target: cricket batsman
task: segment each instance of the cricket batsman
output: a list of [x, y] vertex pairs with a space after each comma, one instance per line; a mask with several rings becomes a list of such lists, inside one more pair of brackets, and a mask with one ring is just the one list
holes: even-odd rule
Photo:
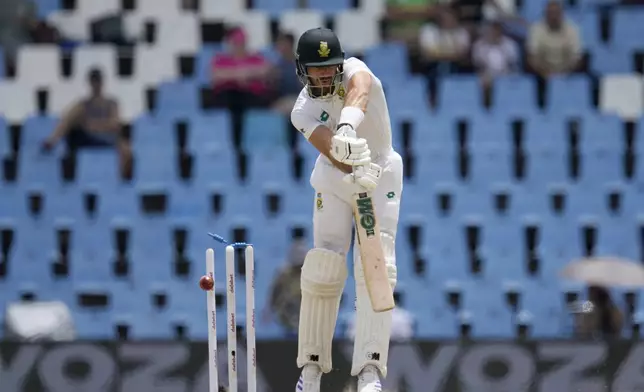
[[[333, 336], [338, 314], [340, 300], [348, 273], [346, 258], [351, 241], [353, 222], [353, 193], [371, 191], [381, 231], [381, 241], [386, 260], [389, 282], [392, 287], [396, 285], [395, 241], [402, 188], [403, 166], [401, 156], [393, 150], [390, 121], [387, 104], [381, 82], [361, 60], [354, 58], [346, 59], [339, 40], [333, 31], [323, 28], [315, 28], [304, 33], [297, 44], [296, 72], [304, 86], [292, 110], [291, 119], [293, 125], [321, 153], [316, 162], [310, 181], [316, 193], [313, 222], [314, 248], [308, 252], [302, 268], [301, 281], [302, 298], [300, 311], [297, 366], [303, 369], [296, 387], [296, 392], [320, 392], [321, 375], [332, 370], [331, 352]], [[391, 312], [376, 313], [372, 310], [360, 259], [360, 252], [357, 247], [354, 251], [354, 273], [356, 281], [356, 333], [351, 374], [358, 377], [358, 392], [381, 392], [380, 377], [386, 377], [391, 323]]]

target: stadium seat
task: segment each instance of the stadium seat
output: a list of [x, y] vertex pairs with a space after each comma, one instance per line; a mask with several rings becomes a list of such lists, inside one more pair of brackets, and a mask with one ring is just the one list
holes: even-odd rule
[[439, 84], [438, 92], [440, 113], [444, 115], [451, 115], [457, 117], [465, 117], [473, 113], [480, 112], [482, 107], [482, 95], [478, 78], [473, 76], [450, 76], [442, 79]]
[[308, 7], [312, 9], [319, 10], [328, 14], [332, 14], [335, 13], [352, 8], [352, 1], [346, 0], [333, 0], [329, 1], [325, 0], [312, 0], [308, 2]]
[[287, 10], [281, 13], [279, 17], [280, 29], [283, 31], [291, 32], [295, 37], [297, 39], [308, 29], [316, 27], [324, 27], [324, 17], [323, 13], [317, 10], [309, 9], [290, 9], [292, 10]]
[[617, 45], [613, 45], [611, 46], [598, 46], [593, 48], [591, 60], [591, 70], [599, 75], [616, 74], [627, 74], [633, 72], [632, 65], [632, 61], [629, 50]]
[[231, 18], [231, 23], [232, 22], [242, 27], [245, 31], [247, 35], [247, 45], [250, 50], [257, 51], [264, 49], [270, 45], [270, 20], [269, 13], [263, 10], [250, 10]]
[[376, 20], [370, 15], [354, 10], [346, 10], [338, 13], [335, 19], [335, 30], [342, 44], [344, 51], [350, 53], [362, 53], [367, 49], [379, 43], [380, 39]]
[[80, 42], [87, 42], [90, 38], [90, 27], [83, 15], [82, 15], [70, 10], [58, 10], [48, 14], [47, 21], [54, 25], [62, 36], [69, 40]]
[[592, 109], [590, 80], [584, 76], [564, 76], [560, 77], [554, 76], [549, 79], [546, 100], [548, 113], [563, 116], [569, 116], [576, 115], [590, 111]]
[[138, 82], [120, 79], [108, 85], [106, 93], [114, 98], [118, 102], [119, 116], [124, 122], [131, 122], [141, 115], [146, 111], [145, 98], [145, 92], [142, 86]]
[[[134, 75], [140, 84], [143, 86], [151, 87], [162, 82], [172, 80], [177, 76], [177, 67], [176, 60], [172, 54], [167, 52], [162, 48], [151, 45], [146, 45], [140, 44], [135, 47], [134, 52]], [[150, 67], [149, 64], [155, 64], [155, 67]]]
[[161, 20], [171, 20], [177, 16], [180, 12], [180, 3], [174, 0], [162, 0], [158, 1], [154, 0], [138, 0], [136, 4], [137, 6], [135, 11], [143, 16], [157, 18]]
[[279, 14], [285, 11], [298, 8], [297, 1], [293, 0], [258, 0], [254, 2], [254, 8], [260, 10], [265, 11], [273, 15]]
[[75, 12], [82, 20], [84, 20], [90, 24], [92, 20], [117, 14], [121, 11], [120, 2], [117, 0], [110, 0], [102, 1], [98, 4], [93, 2], [90, 0], [79, 0], [77, 4]]
[[0, 80], [0, 101], [3, 102], [2, 115], [9, 123], [20, 123], [26, 118], [36, 113], [36, 98], [34, 92], [31, 88], [26, 88], [13, 81]]
[[165, 16], [159, 16], [160, 20], [158, 24], [158, 42], [163, 42], [164, 51], [165, 50], [175, 55], [190, 55], [194, 53], [199, 49], [200, 43], [200, 22], [194, 14], [187, 12], [179, 12], [176, 14], [172, 13]]
[[227, 2], [206, 2], [202, 4], [200, 10], [201, 16], [205, 19], [226, 19], [230, 17], [235, 17], [241, 14], [245, 11], [245, 0], [232, 0]]
[[644, 80], [634, 74], [626, 74], [622, 75], [609, 75], [602, 77], [600, 84], [600, 101], [599, 105], [601, 110], [606, 113], [616, 114], [627, 119], [634, 119], [639, 117], [643, 114], [644, 100]]
[[117, 51], [114, 46], [106, 45], [93, 45], [89, 46], [82, 46], [75, 49], [72, 58], [72, 66], [74, 79], [80, 83], [86, 83], [88, 72], [95, 67], [101, 70], [106, 84], [110, 84], [117, 76], [116, 65], [117, 67]]
[[189, 118], [196, 115], [199, 104], [199, 90], [197, 84], [189, 80], [179, 80], [181, 81], [166, 82], [161, 84], [158, 88], [158, 99], [157, 106], [155, 111], [157, 116], [161, 117], [170, 121], [182, 118]]
[[537, 94], [535, 80], [531, 78], [522, 76], [507, 76], [495, 80], [494, 85], [494, 110], [503, 113], [507, 116], [523, 116], [527, 114], [531, 114], [535, 111]]
[[644, 27], [641, 22], [644, 18], [644, 11], [639, 7], [630, 7], [626, 8], [617, 8], [612, 15], [612, 20], [611, 41], [626, 49], [638, 49], [641, 45], [641, 41], [637, 37], [644, 35]]
[[[75, 80], [61, 80], [60, 82], [52, 84], [49, 89], [48, 115], [61, 116], [67, 113], [73, 106], [77, 102], [89, 93], [89, 88], [85, 81]], [[125, 108], [121, 108], [121, 110], [128, 110]], [[111, 85], [107, 88], [110, 89]]]
[[[62, 77], [60, 63], [61, 65], [61, 56], [59, 48], [54, 45], [27, 45], [21, 47], [18, 52], [17, 63], [17, 82], [26, 87], [36, 88], [45, 87], [56, 82]], [[50, 64], [44, 70], [42, 64]]]
[[424, 81], [415, 78], [407, 80], [382, 80], [386, 92], [387, 104], [389, 110], [400, 115], [410, 115], [426, 113], [428, 108], [427, 88]]
[[21, 141], [20, 150], [28, 155], [39, 153], [43, 142], [54, 130], [57, 124], [58, 119], [48, 116], [34, 116], [26, 119], [23, 123], [21, 135]]
[[117, 152], [111, 149], [106, 149], [102, 150], [80, 150], [77, 156], [76, 173], [76, 182], [82, 189], [101, 193], [115, 190], [118, 184], [120, 176], [119, 167], [119, 158]]
[[407, 48], [401, 43], [383, 43], [368, 49], [365, 53], [364, 60], [374, 74], [382, 81], [396, 81], [405, 78], [409, 69]]

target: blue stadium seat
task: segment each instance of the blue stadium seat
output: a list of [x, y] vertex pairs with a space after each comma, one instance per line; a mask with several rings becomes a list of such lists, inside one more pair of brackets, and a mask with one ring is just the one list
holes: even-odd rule
[[55, 227], [48, 222], [44, 221], [30, 220], [25, 219], [17, 221], [15, 228], [13, 249], [9, 259], [8, 274], [8, 279], [38, 285], [45, 285], [51, 281], [51, 265], [53, 261], [53, 257], [57, 248]]
[[29, 154], [25, 152], [19, 155], [18, 164], [18, 178], [22, 187], [37, 190], [54, 189], [62, 184], [61, 179], [61, 169], [60, 162], [55, 155], [35, 154]]
[[417, 335], [419, 338], [438, 339], [454, 339], [458, 337], [459, 331], [455, 312], [446, 304], [446, 297], [441, 287], [427, 284], [427, 282], [422, 280], [411, 280], [402, 284], [405, 295], [404, 298], [404, 308], [413, 313], [417, 320]]
[[511, 182], [513, 177], [512, 170], [513, 161], [512, 155], [507, 151], [501, 148], [488, 147], [474, 148], [471, 152], [470, 172], [468, 181], [473, 187], [485, 189], [492, 182]]
[[317, 10], [324, 12], [328, 14], [334, 14], [352, 8], [352, 1], [348, 0], [309, 0], [307, 8]]
[[624, 167], [622, 161], [623, 150], [626, 144], [624, 140], [621, 120], [617, 116], [597, 115], [588, 115], [583, 118], [580, 145], [580, 149], [583, 155], [581, 164], [582, 183], [587, 186], [599, 186], [601, 181], [607, 182], [624, 180]]
[[9, 223], [14, 224], [14, 219], [20, 220], [27, 219], [27, 211], [28, 201], [23, 188], [16, 186], [10, 186], [3, 184], [0, 187], [0, 224], [4, 223], [9, 224]]
[[612, 74], [631, 73], [633, 70], [633, 63], [629, 49], [614, 44], [610, 46], [598, 46], [593, 48], [591, 60], [591, 70], [596, 73], [601, 75], [608, 74]]
[[175, 140], [170, 123], [166, 120], [149, 116], [145, 116], [136, 120], [133, 126], [132, 146], [134, 151], [134, 175], [137, 182], [137, 186], [144, 190], [165, 190], [167, 183], [175, 179], [176, 169], [178, 162], [174, 144]]
[[403, 81], [390, 81], [388, 84], [384, 85], [388, 108], [392, 113], [401, 114], [410, 114], [427, 112], [429, 108], [429, 103], [427, 95], [427, 85], [425, 79], [417, 77]]
[[[423, 153], [427, 151], [441, 150], [456, 151], [457, 141], [457, 132], [456, 123], [453, 119], [427, 113], [417, 113], [412, 117], [413, 125], [413, 130], [411, 134], [410, 147], [413, 152], [419, 153]], [[391, 135], [394, 137], [402, 135]]]
[[583, 114], [592, 110], [592, 104], [591, 85], [590, 81], [586, 76], [576, 75], [571, 75], [567, 76], [554, 76], [549, 79], [546, 98], [547, 108], [549, 115], [567, 116]]
[[627, 7], [623, 8], [617, 8], [612, 15], [612, 21], [611, 42], [625, 49], [637, 49], [641, 48], [641, 41], [638, 37], [644, 36], [644, 26], [641, 21], [644, 20], [644, 9], [641, 7]]
[[438, 93], [439, 99], [439, 111], [441, 115], [446, 115], [466, 117], [474, 113], [480, 113], [482, 110], [482, 95], [479, 78], [475, 76], [449, 76], [442, 79], [439, 85]]
[[119, 188], [113, 191], [102, 191], [98, 199], [98, 209], [99, 213], [97, 218], [105, 222], [114, 222], [127, 221], [130, 217], [139, 214], [138, 196], [133, 186], [120, 186]]
[[223, 46], [216, 44], [209, 44], [203, 46], [200, 51], [196, 54], [194, 78], [199, 85], [210, 85], [212, 81], [211, 68], [213, 58], [215, 54], [223, 50]]
[[[571, 10], [566, 12], [566, 16], [573, 22], [577, 24], [579, 31], [581, 41], [584, 48], [593, 48], [603, 44], [601, 40], [600, 25], [600, 15], [595, 9], [590, 7], [584, 8], [583, 4], [580, 10]], [[596, 6], [597, 0], [585, 0], [588, 1], [594, 1]]]
[[136, 156], [137, 153], [144, 150], [148, 150], [156, 152], [158, 148], [166, 151], [173, 148], [176, 140], [173, 128], [173, 123], [164, 118], [145, 115], [136, 119], [132, 125], [132, 147]]
[[430, 154], [426, 153], [417, 154], [415, 158], [415, 162], [413, 166], [414, 177], [408, 180], [411, 183], [417, 184], [443, 182], [453, 183], [457, 181], [458, 160], [456, 152], [444, 149], [440, 151], [434, 151]]
[[600, 256], [610, 256], [621, 257], [630, 260], [640, 260], [641, 256], [639, 248], [640, 234], [638, 228], [637, 221], [629, 216], [612, 218], [604, 216], [597, 219], [598, 234], [597, 239], [597, 248], [595, 253]]
[[471, 336], [475, 338], [510, 338], [516, 335], [512, 314], [509, 307], [506, 303], [502, 293], [498, 290], [498, 286], [481, 282], [471, 281], [462, 283], [463, 292], [462, 301], [462, 309], [461, 316], [465, 315], [465, 319], [460, 322], [469, 321], [472, 327], [471, 332]]
[[286, 119], [280, 114], [262, 111], [252, 111], [247, 114], [244, 126], [242, 145], [243, 150], [248, 153], [249, 167], [249, 179], [252, 183], [269, 182], [280, 182], [293, 177], [291, 172], [292, 166], [291, 154], [288, 148], [286, 133]]
[[46, 191], [44, 199], [44, 209], [43, 214], [44, 218], [52, 222], [80, 222], [86, 219], [84, 210], [86, 201], [83, 194], [78, 187], [72, 186], [68, 186], [58, 189], [50, 189]]
[[527, 117], [524, 126], [524, 140], [523, 147], [530, 153], [544, 151], [550, 151], [563, 152], [567, 151], [568, 139], [568, 135], [566, 127], [566, 121], [562, 118], [557, 116], [537, 115]]
[[198, 150], [221, 154], [231, 154], [234, 153], [231, 129], [231, 119], [228, 111], [218, 110], [208, 114], [192, 116], [189, 122], [189, 132], [187, 144], [188, 151], [196, 151]]
[[495, 148], [507, 152], [511, 151], [513, 137], [512, 133], [511, 122], [509, 118], [502, 115], [486, 113], [480, 114], [474, 114], [468, 117], [469, 131], [467, 137], [467, 146], [471, 149], [480, 149]]
[[49, 116], [33, 116], [28, 118], [23, 122], [21, 136], [21, 150], [30, 154], [40, 151], [42, 143], [53, 131], [57, 124], [57, 119]]
[[366, 50], [364, 57], [366, 63], [374, 74], [382, 81], [385, 86], [391, 86], [391, 83], [395, 83], [400, 81], [405, 78], [408, 73], [408, 55], [407, 48], [401, 43], [391, 42], [393, 43], [384, 43]]
[[268, 12], [274, 15], [278, 14], [285, 11], [298, 8], [297, 0], [257, 0], [254, 4], [254, 8], [260, 10]]
[[184, 117], [192, 116], [197, 113], [200, 106], [199, 101], [199, 85], [195, 82], [191, 80], [182, 80], [171, 82], [165, 82], [158, 87], [157, 103], [156, 108], [156, 114], [165, 120], [172, 120]]
[[536, 101], [537, 97], [536, 82], [533, 78], [522, 76], [507, 76], [496, 79], [494, 83], [494, 111], [500, 113], [510, 116], [523, 116], [533, 114], [536, 110]]
[[484, 276], [489, 280], [495, 282], [503, 282], [509, 280], [518, 281], [524, 278], [527, 270], [526, 247], [523, 230], [519, 222], [504, 218], [494, 218], [486, 220], [482, 228], [481, 243], [481, 249], [483, 256], [483, 266]]
[[566, 311], [564, 305], [564, 294], [557, 288], [549, 287], [538, 281], [526, 280], [521, 283], [521, 294], [520, 305], [522, 309], [528, 311], [532, 316], [530, 330], [530, 335], [537, 339], [542, 338], [555, 338], [560, 337], [566, 326]]
[[118, 154], [115, 150], [109, 149], [95, 150], [90, 149], [79, 151], [77, 156], [76, 171], [76, 182], [82, 189], [100, 192], [112, 190], [116, 188], [120, 181], [120, 164]]

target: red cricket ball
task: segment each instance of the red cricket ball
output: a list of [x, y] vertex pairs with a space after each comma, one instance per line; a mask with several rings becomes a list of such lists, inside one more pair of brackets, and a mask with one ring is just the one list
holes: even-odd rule
[[200, 278], [199, 283], [200, 288], [205, 291], [209, 291], [213, 289], [214, 287], [214, 283], [213, 279], [209, 276], [205, 275]]

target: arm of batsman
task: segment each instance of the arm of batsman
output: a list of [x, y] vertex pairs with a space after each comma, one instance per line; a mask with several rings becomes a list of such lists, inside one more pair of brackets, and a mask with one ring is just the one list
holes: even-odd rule
[[367, 164], [355, 167], [353, 173], [344, 176], [343, 180], [348, 183], [359, 185], [367, 191], [372, 191], [376, 189], [379, 183], [380, 178], [382, 174], [382, 168], [377, 164], [371, 162]]
[[331, 145], [331, 156], [338, 161], [344, 164], [352, 166], [358, 166], [367, 164], [371, 161], [369, 148], [365, 139], [361, 138], [356, 138], [354, 132], [343, 132], [341, 128], [338, 133], [332, 138]]

